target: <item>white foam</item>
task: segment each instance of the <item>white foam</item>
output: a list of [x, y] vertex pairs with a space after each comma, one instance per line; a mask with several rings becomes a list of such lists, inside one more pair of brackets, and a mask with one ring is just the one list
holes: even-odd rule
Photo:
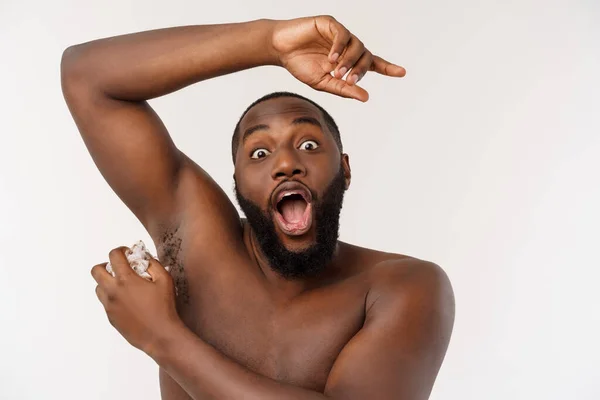
[[[149, 252], [141, 239], [129, 249], [125, 251], [127, 259], [132, 269], [140, 276], [148, 280], [151, 280], [151, 275], [147, 271], [151, 258], [161, 262]], [[106, 270], [114, 277], [115, 275], [110, 262], [106, 266]], [[170, 271], [170, 266], [165, 266], [166, 271]]]

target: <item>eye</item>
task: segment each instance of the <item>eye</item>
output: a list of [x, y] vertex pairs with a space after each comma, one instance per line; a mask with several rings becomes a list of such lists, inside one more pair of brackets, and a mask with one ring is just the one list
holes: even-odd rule
[[309, 151], [318, 148], [318, 144], [315, 141], [311, 140], [306, 140], [308, 141], [304, 141], [300, 146], [300, 149]]
[[256, 159], [264, 158], [265, 157], [271, 153], [266, 149], [262, 148], [252, 151], [251, 158]]

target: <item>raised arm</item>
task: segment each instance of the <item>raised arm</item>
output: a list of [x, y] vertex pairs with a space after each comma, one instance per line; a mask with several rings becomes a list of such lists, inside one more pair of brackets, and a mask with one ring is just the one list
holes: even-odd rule
[[237, 212], [224, 193], [210, 177], [176, 147], [163, 123], [146, 101], [202, 80], [244, 69], [276, 62], [270, 47], [272, 21], [261, 20], [245, 23], [202, 26], [186, 26], [136, 33], [93, 41], [66, 48], [61, 61], [61, 79], [64, 96], [83, 139], [96, 165], [107, 182], [120, 198], [143, 224], [153, 237], [157, 237], [165, 226], [173, 226], [181, 216], [185, 200], [183, 196], [192, 194], [206, 205], [200, 216], [208, 234], [222, 233], [221, 237], [226, 237], [238, 224]]
[[[206, 237], [197, 240], [210, 246], [213, 237], [221, 237], [223, 246], [228, 246], [228, 233], [239, 228], [237, 212], [224, 193], [210, 177], [176, 147], [162, 122], [146, 101], [206, 79], [262, 65], [277, 65], [285, 67], [296, 78], [317, 90], [364, 101], [368, 100], [368, 93], [356, 84], [369, 70], [390, 76], [404, 77], [405, 69], [371, 54], [359, 39], [331, 16], [317, 16], [284, 21], [260, 20], [243, 23], [178, 27], [142, 32], [97, 40], [69, 47], [64, 52], [61, 64], [62, 89], [67, 103], [91, 156], [109, 185], [138, 218], [154, 238], [161, 234], [162, 227], [175, 225], [181, 217], [186, 198], [191, 194], [205, 206], [200, 215], [194, 213], [194, 218], [202, 218]], [[347, 80], [342, 80], [343, 74], [349, 70]]]

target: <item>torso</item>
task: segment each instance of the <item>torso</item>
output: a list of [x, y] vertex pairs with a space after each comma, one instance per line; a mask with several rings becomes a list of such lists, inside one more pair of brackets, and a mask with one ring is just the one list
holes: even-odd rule
[[[178, 290], [177, 303], [179, 314], [186, 325], [203, 340], [238, 363], [259, 374], [283, 382], [322, 392], [333, 364], [342, 349], [360, 329], [364, 323], [366, 298], [372, 281], [371, 267], [396, 255], [383, 253], [341, 243], [339, 253], [344, 265], [343, 273], [336, 273], [325, 279], [320, 286], [311, 289], [286, 302], [278, 301], [268, 287], [264, 275], [253, 259], [250, 248], [245, 257], [238, 254], [223, 254], [218, 265], [199, 265], [193, 246], [186, 242], [186, 238], [193, 237], [193, 233], [181, 229], [164, 234], [156, 243], [159, 260], [173, 267], [172, 273]], [[191, 399], [161, 368], [160, 374], [162, 400], [184, 400]], [[248, 248], [248, 227], [243, 227], [245, 247]]]

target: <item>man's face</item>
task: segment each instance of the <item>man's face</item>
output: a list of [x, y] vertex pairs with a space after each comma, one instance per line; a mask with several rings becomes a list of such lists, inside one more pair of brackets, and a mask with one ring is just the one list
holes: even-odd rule
[[340, 211], [344, 192], [351, 181], [347, 155], [342, 155], [326, 125], [320, 110], [304, 100], [290, 97], [282, 97], [265, 101], [254, 106], [242, 119], [239, 130], [240, 137], [235, 167], [236, 196], [259, 242], [261, 249], [276, 270], [288, 278], [312, 275], [322, 269], [325, 263], [330, 260], [337, 242]]

